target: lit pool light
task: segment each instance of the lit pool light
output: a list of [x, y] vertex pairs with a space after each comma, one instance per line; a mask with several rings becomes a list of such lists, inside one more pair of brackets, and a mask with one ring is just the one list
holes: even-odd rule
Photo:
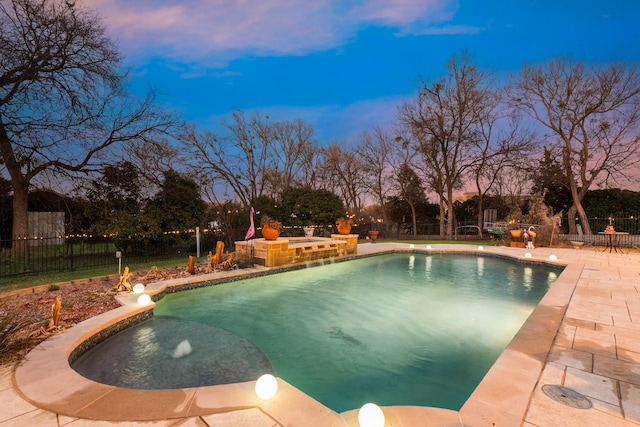
[[552, 253], [549, 257], [549, 259], [553, 261], [557, 260], [557, 256], [553, 254]]
[[138, 304], [142, 306], [145, 306], [151, 303], [151, 297], [147, 294], [143, 294], [139, 296], [137, 300]]
[[133, 292], [136, 294], [140, 294], [144, 292], [145, 288], [144, 284], [140, 283], [139, 283], [133, 286]]
[[528, 252], [524, 254], [525, 258], [532, 258], [532, 254]]
[[385, 422], [385, 418], [384, 414], [382, 410], [378, 405], [371, 403], [367, 403], [360, 408], [358, 415], [358, 420], [360, 427], [384, 427]]
[[263, 374], [257, 381], [255, 386], [255, 390], [256, 394], [260, 399], [264, 400], [268, 400], [274, 397], [277, 392], [278, 387], [277, 380], [273, 375], [269, 374]]

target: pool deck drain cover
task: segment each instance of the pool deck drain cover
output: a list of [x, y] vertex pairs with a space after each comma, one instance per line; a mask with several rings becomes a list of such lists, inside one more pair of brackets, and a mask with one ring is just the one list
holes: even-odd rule
[[575, 391], [568, 388], [556, 385], [544, 385], [541, 390], [549, 397], [554, 400], [567, 406], [579, 409], [588, 409], [592, 408], [592, 402], [585, 396]]

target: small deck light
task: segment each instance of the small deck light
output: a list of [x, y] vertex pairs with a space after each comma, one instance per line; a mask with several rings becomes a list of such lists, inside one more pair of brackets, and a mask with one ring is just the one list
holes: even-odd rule
[[264, 400], [268, 400], [274, 397], [277, 391], [278, 387], [277, 379], [273, 375], [269, 374], [263, 374], [257, 381], [255, 386], [255, 390], [256, 394], [260, 399]]
[[140, 283], [139, 283], [133, 286], [133, 292], [136, 294], [140, 294], [144, 292], [145, 288], [144, 284]]
[[557, 256], [553, 254], [549, 256], [549, 259], [553, 261], [557, 260]]
[[485, 250], [484, 249], [484, 247], [482, 246], [478, 246], [478, 250], [481, 251]]
[[366, 403], [360, 408], [358, 415], [358, 420], [360, 427], [383, 427], [385, 423], [385, 418], [384, 414], [382, 410], [378, 405], [371, 403]]
[[533, 255], [529, 252], [525, 253], [525, 258], [531, 258], [532, 256]]
[[137, 301], [139, 305], [144, 306], [148, 305], [151, 301], [151, 297], [147, 294], [143, 294], [138, 297]]
[[427, 250], [431, 250], [432, 249], [431, 245], [427, 245], [426, 248]]
[[412, 249], [415, 248], [415, 244], [411, 244], [408, 246]]

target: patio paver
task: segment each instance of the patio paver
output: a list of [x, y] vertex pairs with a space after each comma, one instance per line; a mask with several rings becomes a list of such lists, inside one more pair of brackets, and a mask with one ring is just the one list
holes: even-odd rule
[[[529, 320], [469, 400], [459, 412], [433, 408], [407, 407], [384, 407], [388, 426], [507, 426], [543, 427], [566, 426], [640, 426], [640, 252], [621, 254], [598, 252], [591, 248], [573, 249], [537, 248], [531, 251], [537, 259], [547, 259], [552, 253], [558, 256], [558, 262], [569, 265]], [[117, 404], [101, 399], [112, 392], [103, 386], [82, 398], [87, 400], [78, 409], [66, 410], [74, 393], [52, 390], [47, 398], [36, 396], [41, 386], [51, 387], [53, 383], [33, 372], [18, 372], [8, 367], [0, 367], [0, 427], [34, 425], [45, 427], [122, 426], [256, 426], [260, 427], [291, 426], [357, 426], [357, 410], [337, 414], [286, 383], [273, 401], [261, 402], [250, 396], [250, 384], [235, 385], [230, 394], [248, 399], [247, 407], [229, 407], [216, 389], [204, 388], [168, 394], [161, 412], [168, 413], [167, 418], [153, 421], [135, 421], [136, 403], [141, 396], [129, 393], [132, 405], [126, 405], [117, 419], [106, 417], [106, 413], [119, 410]], [[593, 403], [592, 409], [575, 409], [552, 400], [541, 391], [545, 384], [564, 385], [588, 397]], [[408, 245], [380, 243], [358, 245], [359, 255], [388, 250], [407, 250]], [[501, 255], [523, 257], [525, 250], [488, 246], [485, 251]], [[66, 380], [62, 361], [55, 360], [50, 362], [56, 372], [49, 379]], [[434, 249], [449, 251], [471, 250], [460, 245], [434, 245]], [[66, 332], [76, 329], [75, 333], [89, 334], [91, 329], [84, 325], [78, 325]], [[35, 353], [27, 359], [39, 359], [41, 369], [45, 366], [40, 353]], [[45, 342], [44, 353], [61, 338]], [[549, 336], [548, 342], [536, 339], [538, 335]]]

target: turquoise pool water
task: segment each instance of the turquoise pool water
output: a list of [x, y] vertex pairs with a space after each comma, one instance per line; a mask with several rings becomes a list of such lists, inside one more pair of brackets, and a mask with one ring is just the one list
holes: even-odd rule
[[[167, 295], [157, 303], [154, 319], [128, 329], [95, 347], [77, 360], [73, 367], [87, 377], [106, 383], [135, 388], [175, 388], [256, 379], [262, 372], [273, 372], [337, 412], [356, 408], [369, 401], [382, 405], [417, 405], [459, 409], [503, 350], [561, 270], [540, 265], [519, 263], [501, 258], [437, 254], [392, 254], [294, 271]], [[185, 340], [190, 351], [175, 355]]]

